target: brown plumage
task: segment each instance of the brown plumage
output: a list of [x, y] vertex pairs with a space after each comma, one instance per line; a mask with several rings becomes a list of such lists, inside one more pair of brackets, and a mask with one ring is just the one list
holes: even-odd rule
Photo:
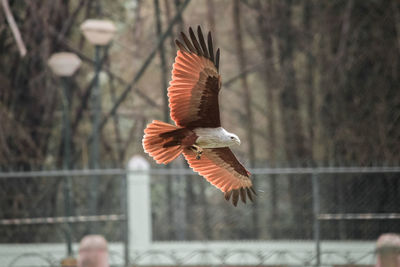
[[250, 174], [236, 158], [228, 146], [241, 142], [237, 136], [228, 132], [221, 127], [218, 97], [221, 86], [221, 78], [219, 74], [219, 61], [220, 53], [218, 48], [214, 56], [213, 43], [211, 33], [208, 34], [207, 43], [199, 26], [197, 32], [198, 39], [193, 30], [189, 28], [189, 38], [181, 32], [183, 42], [176, 40], [176, 44], [179, 49], [173, 65], [172, 78], [168, 91], [170, 114], [176, 126], [158, 121], [154, 121], [146, 127], [143, 142], [144, 150], [159, 163], [167, 164], [183, 153], [191, 168], [205, 178], [224, 193], [225, 199], [229, 201], [232, 196], [232, 203], [236, 206], [240, 198], [245, 204], [247, 198], [253, 201], [255, 192], [250, 179]]

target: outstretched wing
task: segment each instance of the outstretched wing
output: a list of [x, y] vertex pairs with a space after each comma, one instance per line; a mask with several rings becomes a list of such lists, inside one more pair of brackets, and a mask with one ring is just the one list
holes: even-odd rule
[[214, 56], [211, 33], [208, 34], [208, 47], [206, 44], [200, 26], [198, 28], [198, 41], [192, 29], [189, 27], [191, 42], [183, 32], [182, 37], [186, 46], [177, 40], [176, 43], [179, 48], [172, 71], [172, 80], [168, 89], [169, 105], [171, 112], [171, 118], [175, 121], [176, 125], [189, 128], [204, 127], [217, 127], [221, 126], [220, 121], [218, 98], [218, 94], [221, 86], [220, 77], [218, 73], [219, 57], [219, 48], [215, 58]]
[[250, 178], [250, 174], [238, 160], [228, 147], [224, 147], [222, 148], [204, 149], [200, 159], [196, 159], [196, 153], [188, 148], [184, 149], [183, 153], [191, 168], [207, 179], [212, 184], [225, 193], [225, 197], [228, 201], [233, 194], [232, 201], [235, 207], [236, 206], [240, 195], [241, 200], [246, 204], [246, 194], [252, 202], [253, 200], [253, 194], [255, 194]]

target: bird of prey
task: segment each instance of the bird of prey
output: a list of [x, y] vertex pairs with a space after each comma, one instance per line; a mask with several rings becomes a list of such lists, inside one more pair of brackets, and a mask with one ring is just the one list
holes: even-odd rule
[[193, 30], [189, 28], [190, 39], [182, 32], [183, 43], [176, 39], [176, 44], [179, 49], [173, 65], [172, 80], [168, 89], [170, 115], [176, 126], [161, 121], [153, 120], [144, 131], [143, 144], [144, 151], [154, 158], [157, 163], [167, 164], [183, 153], [190, 167], [223, 192], [226, 200], [230, 201], [231, 195], [233, 205], [237, 206], [239, 198], [246, 204], [246, 195], [252, 202], [255, 194], [250, 177], [250, 173], [237, 159], [229, 147], [240, 143], [238, 136], [225, 130], [221, 126], [218, 97], [221, 86], [221, 78], [219, 74], [219, 62], [220, 52], [219, 48], [214, 56], [212, 36], [208, 32], [207, 45], [199, 25], [197, 32], [198, 40]]

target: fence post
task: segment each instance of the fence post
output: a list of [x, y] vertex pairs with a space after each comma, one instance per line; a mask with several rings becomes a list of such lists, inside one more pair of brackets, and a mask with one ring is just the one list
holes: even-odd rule
[[318, 217], [320, 210], [320, 204], [319, 187], [319, 183], [318, 178], [316, 173], [312, 173], [312, 191], [313, 199], [312, 197], [313, 209], [313, 235], [315, 244], [316, 256], [316, 261], [315, 266], [318, 267], [320, 266], [320, 223]]
[[391, 233], [388, 234], [383, 234], [378, 238], [376, 246], [377, 258], [377, 262], [376, 267], [400, 267], [400, 235]]
[[81, 240], [79, 250], [78, 263], [78, 267], [109, 267], [108, 249], [107, 242], [102, 235], [87, 235]]
[[129, 245], [129, 252], [133, 248], [145, 248], [149, 246], [152, 240], [151, 225], [150, 181], [150, 177], [149, 173], [150, 167], [149, 163], [141, 156], [135, 156], [130, 159], [128, 166], [127, 187], [128, 213], [128, 229], [129, 237], [128, 241]]

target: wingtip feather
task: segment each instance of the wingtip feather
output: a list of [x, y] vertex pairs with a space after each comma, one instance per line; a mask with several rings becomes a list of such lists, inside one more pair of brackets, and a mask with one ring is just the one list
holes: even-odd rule
[[220, 55], [220, 50], [218, 47], [216, 54], [216, 59], [215, 66], [216, 64], [217, 71], [219, 71], [219, 67]]
[[240, 197], [243, 203], [246, 203], [246, 192], [244, 188], [242, 186], [240, 189]]
[[227, 191], [229, 192], [225, 192], [224, 195], [226, 201], [229, 201], [232, 194], [232, 191]]
[[239, 198], [239, 191], [240, 190], [236, 189], [234, 191], [233, 189], [233, 193], [232, 202], [233, 204], [236, 208]]

